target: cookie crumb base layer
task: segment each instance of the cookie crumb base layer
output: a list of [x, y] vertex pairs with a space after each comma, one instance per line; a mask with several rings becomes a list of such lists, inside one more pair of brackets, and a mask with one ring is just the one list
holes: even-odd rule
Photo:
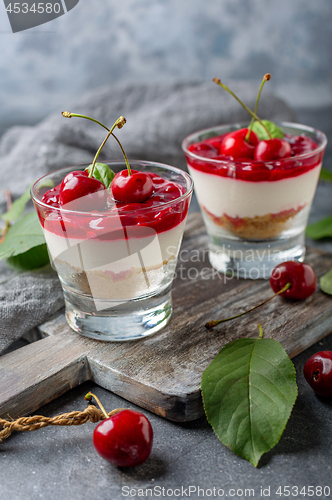
[[224, 228], [227, 232], [240, 238], [249, 240], [268, 239], [278, 237], [286, 230], [290, 228], [294, 218], [305, 206], [305, 204], [295, 209], [286, 210], [276, 214], [268, 214], [261, 216], [239, 218], [241, 217], [231, 217], [226, 214], [218, 217], [209, 212], [205, 207], [202, 207], [203, 211], [207, 214], [214, 224]]

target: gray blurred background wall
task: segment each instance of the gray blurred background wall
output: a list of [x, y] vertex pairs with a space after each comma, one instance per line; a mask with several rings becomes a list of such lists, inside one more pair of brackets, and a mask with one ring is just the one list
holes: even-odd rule
[[61, 17], [41, 26], [13, 34], [2, 1], [0, 7], [0, 85], [1, 107], [0, 132], [11, 123], [34, 123], [52, 111], [61, 110], [77, 96], [88, 90], [107, 83], [188, 80], [209, 80], [217, 76], [226, 82], [236, 79], [254, 81], [258, 86], [264, 73], [272, 72], [272, 79], [268, 87], [293, 107], [318, 107], [332, 104], [332, 71], [331, 42], [332, 0], [121, 0], [81, 0], [77, 6]]

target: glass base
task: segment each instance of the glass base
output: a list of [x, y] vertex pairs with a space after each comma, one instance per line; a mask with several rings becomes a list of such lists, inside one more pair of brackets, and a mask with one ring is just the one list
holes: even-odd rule
[[158, 294], [153, 296], [136, 299], [120, 303], [113, 301], [102, 300], [97, 311], [95, 301], [89, 296], [83, 296], [64, 290], [66, 312], [65, 312], [67, 321], [70, 327], [75, 331], [86, 337], [106, 341], [129, 341], [139, 339], [153, 334], [165, 327], [170, 320], [172, 312], [171, 287], [168, 287]]
[[280, 263], [291, 260], [303, 261], [305, 256], [304, 233], [291, 238], [260, 241], [245, 241], [223, 238], [210, 242], [209, 247], [209, 259], [212, 266], [218, 271], [231, 276], [247, 279], [269, 279], [272, 270]]

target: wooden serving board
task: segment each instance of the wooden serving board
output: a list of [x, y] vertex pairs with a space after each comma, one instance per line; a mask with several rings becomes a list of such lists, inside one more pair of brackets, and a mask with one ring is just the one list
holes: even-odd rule
[[[82, 382], [90, 380], [136, 404], [168, 419], [176, 421], [191, 421], [203, 415], [200, 386], [202, 372], [226, 343], [241, 337], [256, 337], [258, 333], [257, 323], [262, 325], [266, 336], [280, 341], [291, 357], [299, 353], [332, 331], [332, 297], [326, 295], [319, 290], [306, 301], [290, 303], [279, 297], [248, 315], [226, 323], [209, 332], [204, 325], [208, 320], [237, 314], [269, 297], [272, 293], [268, 281], [254, 281], [228, 278], [212, 269], [208, 261], [207, 238], [200, 214], [194, 213], [189, 216], [173, 288], [174, 311], [170, 324], [155, 335], [138, 341], [111, 343], [87, 339], [74, 332], [68, 327], [62, 314], [41, 326], [40, 331], [46, 337], [18, 350], [0, 357], [0, 379], [1, 383], [0, 416], [14, 418], [28, 414]], [[309, 249], [305, 260], [312, 265], [319, 277], [332, 267], [332, 254]]]

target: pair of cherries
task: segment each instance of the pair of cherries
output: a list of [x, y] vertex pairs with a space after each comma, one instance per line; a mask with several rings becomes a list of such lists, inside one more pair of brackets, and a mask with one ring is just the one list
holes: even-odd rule
[[304, 300], [312, 295], [315, 291], [317, 283], [316, 274], [310, 265], [296, 261], [286, 261], [276, 266], [273, 270], [270, 277], [270, 285], [275, 294], [263, 302], [246, 311], [235, 316], [218, 320], [211, 320], [205, 324], [206, 328], [210, 330], [219, 324], [235, 319], [248, 313], [267, 303], [268, 302], [278, 295], [289, 299], [298, 300]]
[[[64, 178], [61, 184], [59, 192], [59, 202], [61, 206], [65, 206], [70, 209], [82, 211], [83, 206], [85, 211], [102, 210], [106, 207], [108, 192], [103, 183], [94, 177], [89, 177], [88, 171], [73, 171]], [[115, 200], [120, 202], [135, 203], [140, 203], [145, 201], [153, 194], [153, 184], [150, 176], [144, 172], [140, 172], [132, 170], [130, 176], [127, 169], [116, 174], [112, 182], [111, 187], [112, 193]]]
[[[313, 269], [307, 264], [294, 261], [290, 261], [279, 264], [271, 273], [270, 282], [271, 287], [275, 293], [286, 298], [298, 300], [303, 300], [309, 297], [314, 293], [317, 283], [316, 275]], [[332, 351], [322, 351], [316, 353], [307, 360], [304, 367], [304, 376], [309, 385], [318, 395], [326, 397], [332, 397]], [[221, 322], [236, 318], [236, 317], [223, 320], [213, 321], [206, 324], [207, 328], [212, 328]], [[267, 301], [251, 309], [252, 310], [267, 302]]]
[[146, 201], [153, 193], [153, 185], [151, 177], [147, 173], [131, 170], [128, 160], [120, 141], [113, 133], [115, 128], [121, 129], [126, 124], [126, 119], [122, 116], [119, 117], [110, 129], [97, 120], [88, 116], [65, 111], [61, 114], [67, 118], [77, 117], [89, 120], [95, 122], [109, 132], [96, 153], [91, 169], [90, 173], [86, 171], [74, 171], [68, 174], [63, 180], [60, 186], [59, 193], [59, 204], [70, 210], [85, 211], [101, 210], [106, 207], [108, 192], [104, 184], [93, 176], [94, 169], [99, 155], [104, 146], [111, 135], [116, 139], [122, 151], [127, 167], [127, 169], [116, 174], [111, 183], [111, 190], [115, 201], [131, 203], [140, 203]]
[[[316, 286], [316, 277], [314, 272], [310, 266], [296, 262], [287, 262], [278, 266], [273, 270], [270, 280], [270, 284], [275, 292], [282, 289], [288, 281], [292, 286], [281, 295], [287, 297], [301, 300], [306, 298], [314, 293]], [[303, 371], [305, 379], [310, 386], [318, 395], [326, 397], [332, 397], [332, 351], [320, 351], [311, 356], [305, 363]]]
[[[270, 281], [271, 286], [275, 292], [282, 289], [287, 283], [291, 283], [290, 288], [280, 295], [287, 297], [301, 300], [305, 299], [314, 293], [316, 286], [316, 276], [312, 268], [306, 264], [295, 262], [285, 262], [274, 269], [271, 276]], [[326, 397], [332, 397], [332, 351], [322, 351], [316, 353], [307, 360], [303, 370], [304, 376], [309, 385], [318, 395]]]
[[220, 145], [220, 153], [224, 155], [232, 157], [234, 159], [238, 159], [246, 160], [251, 159], [265, 161], [270, 161], [290, 157], [291, 155], [291, 145], [286, 141], [279, 138], [274, 138], [260, 141], [256, 134], [252, 131], [251, 131], [247, 140], [248, 128], [242, 128], [226, 135], [223, 139]]

